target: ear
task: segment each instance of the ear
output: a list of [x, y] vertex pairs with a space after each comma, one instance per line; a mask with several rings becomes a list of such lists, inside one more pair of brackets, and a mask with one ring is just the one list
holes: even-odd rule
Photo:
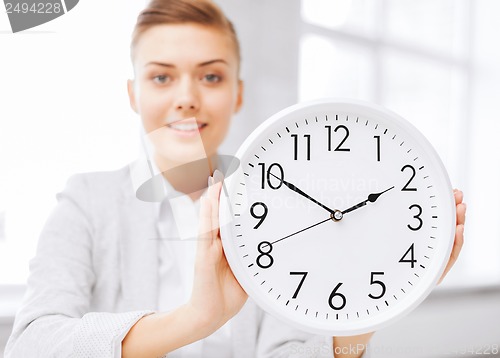
[[235, 109], [234, 113], [238, 113], [241, 108], [243, 104], [243, 98], [244, 88], [244, 84], [242, 80], [239, 80], [238, 85], [237, 93], [237, 97]]
[[129, 79], [128, 81], [127, 79], [127, 87], [129, 99], [129, 102], [131, 107], [135, 113], [138, 113], [136, 102], [135, 92], [134, 87], [134, 81]]

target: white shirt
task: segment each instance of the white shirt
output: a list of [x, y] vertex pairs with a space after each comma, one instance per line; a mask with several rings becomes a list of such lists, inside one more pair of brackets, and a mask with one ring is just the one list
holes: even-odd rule
[[[160, 312], [167, 312], [176, 308], [187, 302], [191, 295], [193, 283], [195, 258], [197, 242], [200, 200], [193, 202], [190, 197], [174, 190], [165, 179], [166, 188], [168, 195], [159, 205], [158, 216], [158, 230], [160, 234], [159, 257], [159, 275], [160, 279], [158, 308]], [[228, 358], [232, 356], [230, 324], [229, 320], [225, 325], [208, 337], [204, 339], [183, 347], [167, 355], [170, 358], [182, 358], [207, 357]]]

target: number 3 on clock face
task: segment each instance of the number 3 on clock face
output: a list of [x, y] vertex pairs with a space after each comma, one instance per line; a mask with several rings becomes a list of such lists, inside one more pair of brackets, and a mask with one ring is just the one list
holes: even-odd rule
[[333, 335], [351, 335], [369, 332], [387, 325], [416, 307], [432, 290], [443, 271], [452, 247], [455, 224], [455, 209], [451, 185], [445, 169], [436, 152], [420, 132], [399, 116], [382, 108], [361, 102], [328, 100], [297, 105], [284, 110], [270, 118], [254, 131], [237, 152], [238, 164], [234, 174], [226, 178], [221, 203], [222, 240], [227, 259], [236, 277], [249, 296], [267, 312], [292, 325], [313, 333]]

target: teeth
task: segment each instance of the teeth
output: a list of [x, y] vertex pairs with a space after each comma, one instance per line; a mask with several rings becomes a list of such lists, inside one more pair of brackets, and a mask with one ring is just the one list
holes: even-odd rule
[[200, 129], [203, 125], [204, 124], [190, 123], [180, 123], [178, 124], [170, 124], [169, 127], [181, 131], [192, 131]]

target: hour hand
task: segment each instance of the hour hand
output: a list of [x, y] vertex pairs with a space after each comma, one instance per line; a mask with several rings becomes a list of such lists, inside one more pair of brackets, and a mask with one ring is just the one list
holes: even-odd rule
[[335, 214], [335, 210], [333, 210], [329, 208], [315, 199], [310, 196], [294, 185], [282, 179], [271, 173], [268, 174], [270, 174], [279, 180], [286, 186], [293, 191], [299, 194], [315, 203], [323, 208], [332, 214]]
[[394, 188], [394, 186], [392, 187], [387, 189], [383, 191], [382, 192], [369, 194], [368, 199], [361, 202], [343, 211], [342, 212], [343, 215], [347, 213], [351, 212], [366, 205], [368, 201], [369, 202], [374, 203], [379, 197], [379, 196], [388, 191]]

